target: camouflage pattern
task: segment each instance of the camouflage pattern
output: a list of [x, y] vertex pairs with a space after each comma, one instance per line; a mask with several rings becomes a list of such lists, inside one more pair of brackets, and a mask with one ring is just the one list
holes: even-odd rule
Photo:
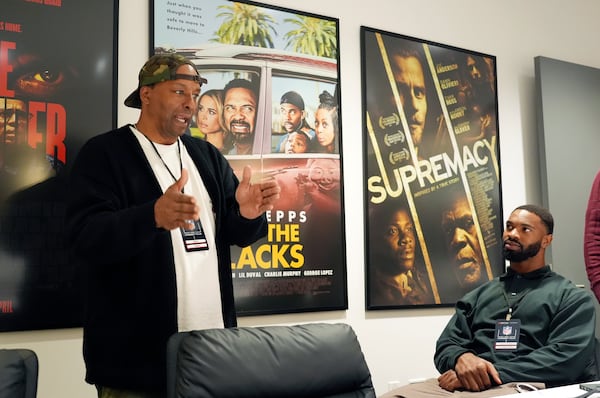
[[179, 67], [183, 65], [189, 65], [196, 70], [196, 66], [183, 55], [175, 54], [158, 54], [151, 57], [144, 65], [140, 71], [138, 77], [138, 88], [128, 96], [125, 102], [125, 106], [141, 109], [141, 100], [139, 94], [140, 87], [151, 85], [161, 82], [172, 80], [181, 79], [196, 81], [201, 85], [207, 83], [207, 80], [198, 75], [194, 76], [178, 74], [176, 72]]

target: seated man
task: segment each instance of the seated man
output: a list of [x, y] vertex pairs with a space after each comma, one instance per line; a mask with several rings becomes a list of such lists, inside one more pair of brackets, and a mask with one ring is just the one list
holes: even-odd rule
[[533, 205], [523, 205], [514, 210], [507, 221], [503, 237], [505, 259], [511, 263], [506, 273], [467, 293], [456, 305], [456, 310], [437, 342], [434, 362], [441, 375], [436, 379], [400, 387], [387, 393], [383, 397], [481, 396], [496, 396], [515, 393], [514, 382], [532, 382], [551, 387], [593, 380], [596, 376], [594, 371], [595, 311], [592, 295], [551, 270], [545, 262], [545, 251], [552, 241], [554, 219], [546, 209]]

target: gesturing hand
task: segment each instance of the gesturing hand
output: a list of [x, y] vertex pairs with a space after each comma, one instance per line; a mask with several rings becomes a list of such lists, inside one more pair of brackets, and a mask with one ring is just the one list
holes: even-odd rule
[[255, 183], [251, 183], [252, 169], [248, 166], [244, 166], [243, 175], [235, 194], [236, 199], [240, 208], [240, 214], [247, 219], [253, 219], [258, 217], [267, 211], [272, 209], [275, 202], [279, 199], [281, 189], [276, 179], [271, 178]]
[[195, 198], [192, 196], [182, 193], [184, 187], [188, 179], [188, 173], [186, 169], [182, 169], [180, 179], [170, 186], [159, 199], [155, 202], [154, 211], [156, 226], [162, 228], [169, 230], [180, 228], [190, 229], [194, 227], [193, 220], [197, 220], [200, 216], [199, 212], [200, 210]]

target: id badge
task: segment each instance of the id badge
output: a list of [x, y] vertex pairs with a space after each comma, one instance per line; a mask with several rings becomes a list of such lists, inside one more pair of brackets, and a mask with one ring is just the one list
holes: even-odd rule
[[208, 250], [208, 243], [200, 221], [201, 220], [194, 220], [194, 229], [187, 230], [182, 228], [180, 228], [186, 252], [202, 251]]
[[520, 319], [512, 319], [510, 320], [496, 320], [495, 332], [494, 349], [497, 351], [513, 351], [517, 349], [520, 335]]

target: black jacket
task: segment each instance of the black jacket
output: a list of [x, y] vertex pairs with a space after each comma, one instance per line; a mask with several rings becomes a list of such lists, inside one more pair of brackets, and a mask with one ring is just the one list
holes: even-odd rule
[[[162, 192], [139, 143], [128, 125], [90, 139], [81, 149], [72, 169], [68, 215], [70, 239], [75, 256], [84, 268], [86, 276], [83, 352], [86, 365], [86, 382], [116, 388], [162, 392], [165, 388], [166, 367], [165, 360], [167, 338], [177, 331], [177, 293], [175, 271], [170, 233], [155, 226], [154, 205]], [[181, 140], [197, 167], [212, 201], [216, 220], [216, 239], [223, 318], [226, 327], [236, 326], [236, 320], [231, 271], [230, 245], [247, 246], [266, 234], [267, 223], [265, 216], [250, 221], [239, 215], [239, 207], [235, 199], [235, 191], [239, 182], [226, 160], [216, 148], [201, 140], [188, 136], [182, 136]]]

